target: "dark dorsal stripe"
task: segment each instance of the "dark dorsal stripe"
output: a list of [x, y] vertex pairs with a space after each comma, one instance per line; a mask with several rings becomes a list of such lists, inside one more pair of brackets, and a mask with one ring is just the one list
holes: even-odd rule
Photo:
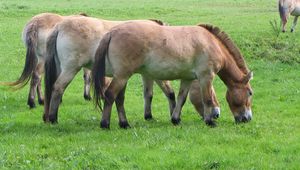
[[200, 24], [197, 26], [200, 26], [204, 28], [217, 37], [224, 45], [228, 50], [229, 52], [233, 57], [236, 63], [240, 69], [244, 74], [248, 74], [249, 73], [249, 69], [247, 67], [244, 59], [239, 49], [233, 42], [230, 38], [225, 32], [220, 30], [218, 27], [214, 27], [213, 25], [205, 24]]

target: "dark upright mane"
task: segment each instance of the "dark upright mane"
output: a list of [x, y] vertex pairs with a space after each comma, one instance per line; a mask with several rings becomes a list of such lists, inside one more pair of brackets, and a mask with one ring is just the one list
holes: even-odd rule
[[228, 50], [229, 52], [233, 57], [237, 65], [244, 74], [248, 74], [249, 73], [249, 69], [247, 67], [244, 59], [239, 49], [233, 42], [227, 34], [219, 29], [218, 27], [214, 27], [213, 25], [205, 24], [200, 24], [197, 26], [200, 26], [204, 28], [217, 37], [224, 45]]
[[83, 12], [82, 12], [77, 15], [79, 15], [87, 17], [89, 17], [89, 15]]
[[149, 19], [149, 20], [154, 22], [158, 24], [159, 25], [164, 26], [169, 24], [163, 22], [163, 21], [155, 19]]

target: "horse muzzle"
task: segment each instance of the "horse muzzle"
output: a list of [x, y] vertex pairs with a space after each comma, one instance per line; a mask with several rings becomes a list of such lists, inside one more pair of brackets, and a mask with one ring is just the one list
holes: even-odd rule
[[221, 113], [220, 108], [221, 107], [213, 107], [212, 110], [212, 117], [215, 119], [219, 118]]
[[239, 116], [235, 116], [235, 122], [238, 123], [245, 123], [251, 121], [252, 117], [252, 113], [251, 109], [246, 109], [245, 112], [243, 112], [239, 114], [237, 115]]

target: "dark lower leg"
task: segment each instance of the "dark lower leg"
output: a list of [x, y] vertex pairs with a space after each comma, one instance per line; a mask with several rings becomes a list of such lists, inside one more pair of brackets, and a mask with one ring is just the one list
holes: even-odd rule
[[29, 93], [28, 98], [27, 104], [28, 104], [30, 108], [34, 108], [35, 106], [35, 102], [36, 90], [38, 83], [40, 80], [39, 81], [39, 76], [34, 72], [33, 74], [32, 72], [32, 76], [31, 80]]
[[[101, 122], [100, 123], [100, 127], [106, 129], [108, 129], [110, 125], [110, 121], [112, 105], [120, 91], [124, 88], [127, 82], [127, 79], [122, 79], [114, 78], [110, 84], [108, 88], [105, 93], [105, 98], [104, 105]], [[119, 112], [125, 117], [119, 117], [119, 120], [122, 119], [126, 118], [125, 113], [125, 108], [124, 110], [124, 114], [123, 112]]]
[[87, 100], [91, 100], [90, 91], [90, 82], [91, 84], [90, 70], [86, 69], [84, 69], [84, 76], [83, 74], [84, 82], [84, 99]]
[[145, 120], [149, 120], [153, 118], [152, 115], [152, 111], [151, 107], [153, 95], [153, 80], [149, 79], [148, 79], [145, 77], [143, 77], [143, 83], [144, 87], [143, 91], [144, 97], [144, 116]]
[[37, 90], [38, 100], [39, 104], [42, 105], [44, 104], [44, 99], [42, 94], [41, 83], [41, 79], [39, 79], [39, 82], [37, 86]]
[[49, 112], [49, 121], [52, 123], [57, 123], [58, 120], [57, 116], [58, 110], [62, 96], [62, 94], [63, 92], [58, 90], [54, 90], [52, 94], [50, 105]]
[[167, 98], [169, 103], [169, 108], [170, 114], [171, 116], [174, 110], [176, 105], [175, 94], [173, 89], [169, 81], [164, 81], [156, 80], [156, 82], [164, 93]]
[[175, 125], [179, 124], [181, 120], [180, 117], [182, 108], [186, 101], [187, 96], [191, 83], [191, 81], [187, 81], [181, 80], [180, 88], [177, 99], [177, 103], [175, 108], [172, 114], [172, 116], [171, 120], [174, 125]]
[[125, 129], [130, 127], [130, 126], [126, 117], [124, 105], [125, 95], [126, 85], [120, 92], [117, 97], [116, 100], [115, 100], [118, 113], [119, 119], [119, 125], [121, 128], [125, 128]]

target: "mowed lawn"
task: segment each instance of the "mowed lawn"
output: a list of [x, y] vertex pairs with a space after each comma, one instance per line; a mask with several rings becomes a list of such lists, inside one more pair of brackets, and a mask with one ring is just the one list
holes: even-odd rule
[[[225, 99], [226, 88], [219, 78], [215, 79], [214, 84], [221, 107], [221, 115], [216, 128], [207, 127], [198, 115], [188, 100], [183, 109], [182, 122], [179, 126], [171, 125], [167, 101], [159, 88], [155, 86], [153, 102], [153, 114], [155, 119], [151, 121], [144, 121], [143, 116], [143, 106], [142, 83], [140, 76], [136, 75], [131, 78], [127, 87], [125, 106], [129, 122], [132, 128], [125, 130], [119, 128], [116, 108], [112, 111], [111, 130], [100, 130], [100, 111], [95, 109], [93, 103], [83, 100], [83, 87], [82, 72], [75, 78], [66, 91], [59, 112], [59, 123], [55, 125], [44, 124], [42, 120], [43, 107], [39, 106], [35, 109], [30, 110], [26, 104], [28, 91], [28, 85], [21, 90], [13, 92], [0, 85], [0, 169], [300, 169], [300, 25], [296, 29], [295, 33], [288, 33], [277, 35], [269, 22], [280, 24], [276, 0], [165, 0], [85, 0], [54, 0], [50, 1], [38, 0], [0, 0], [0, 81], [11, 81], [16, 80], [22, 71], [25, 60], [25, 49], [21, 39], [21, 33], [24, 25], [32, 16], [44, 12], [53, 12], [65, 15], [69, 15], [84, 12], [95, 17], [114, 20], [141, 19], [155, 18], [160, 19], [172, 25], [194, 25], [198, 23], [210, 23], [218, 26], [228, 33], [243, 53], [250, 69], [254, 71], [254, 78], [251, 83], [254, 91], [253, 106], [253, 120], [246, 124], [236, 124]], [[172, 84], [178, 93], [178, 81], [176, 81]]]

